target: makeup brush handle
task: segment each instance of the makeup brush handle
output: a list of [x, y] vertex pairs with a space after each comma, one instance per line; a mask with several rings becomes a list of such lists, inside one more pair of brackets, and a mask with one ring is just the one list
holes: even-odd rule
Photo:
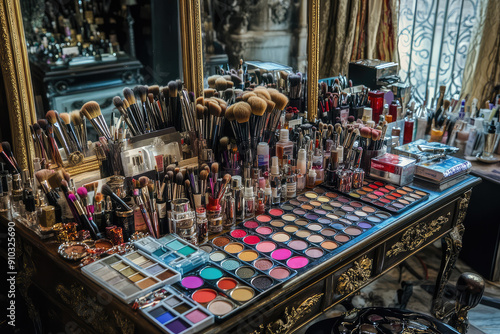
[[52, 124], [53, 126], [54, 132], [56, 136], [66, 153], [68, 157], [72, 151], [73, 150], [70, 150], [68, 142], [66, 141], [66, 137], [64, 136], [60, 126], [58, 123], [54, 123]]
[[111, 194], [104, 194], [110, 196], [113, 201], [117, 204], [119, 204], [124, 210], [125, 211], [130, 211], [131, 209], [120, 197], [113, 192], [109, 193]]

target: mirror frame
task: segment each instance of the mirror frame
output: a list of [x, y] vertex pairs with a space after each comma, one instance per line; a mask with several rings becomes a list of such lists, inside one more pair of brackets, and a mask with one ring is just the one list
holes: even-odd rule
[[[12, 145], [21, 169], [27, 168], [32, 172], [33, 165], [34, 149], [28, 126], [36, 121], [35, 108], [30, 69], [21, 14], [20, 4], [19, 0], [0, 0], [0, 35], [3, 41], [0, 45], [0, 58], [9, 112], [9, 120], [12, 131]], [[184, 81], [188, 90], [195, 92], [196, 98], [203, 95], [203, 65], [201, 21], [201, 5], [200, 0], [179, 0], [180, 31]], [[307, 83], [307, 95], [308, 117], [309, 121], [314, 121], [317, 115], [318, 91], [319, 51], [319, 0], [308, 0]], [[67, 169], [71, 173], [76, 174], [97, 169], [97, 160], [91, 159], [82, 165]]]

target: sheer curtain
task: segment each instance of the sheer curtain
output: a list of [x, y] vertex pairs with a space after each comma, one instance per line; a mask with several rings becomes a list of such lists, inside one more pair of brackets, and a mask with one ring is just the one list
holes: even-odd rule
[[413, 95], [418, 103], [422, 103], [428, 91], [428, 105], [432, 98], [438, 95], [440, 85], [446, 85], [446, 98], [450, 99], [456, 95], [457, 99], [461, 91], [463, 74], [474, 24], [479, 15], [479, 6], [483, 0], [400, 0], [400, 5], [398, 25], [398, 47], [400, 63], [400, 76], [403, 81], [410, 84], [414, 87]]

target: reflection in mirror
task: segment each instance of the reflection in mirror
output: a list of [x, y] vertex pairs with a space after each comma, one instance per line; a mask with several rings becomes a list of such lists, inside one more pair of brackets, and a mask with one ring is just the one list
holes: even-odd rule
[[273, 62], [292, 68], [296, 71], [305, 72], [307, 63], [307, 2], [295, 0], [282, 1], [272, 0], [260, 0], [256, 1], [242, 0], [231, 1], [227, 0], [203, 1], [202, 20], [204, 32], [204, 61], [205, 77], [216, 73], [216, 68], [222, 66], [236, 68], [242, 58], [245, 62], [256, 61]]
[[[42, 162], [60, 166], [75, 165], [82, 162], [84, 157], [94, 156], [94, 143], [103, 137], [107, 140], [122, 140], [128, 135], [137, 135], [175, 125], [166, 121], [165, 99], [169, 99], [168, 86], [175, 86], [174, 96], [181, 98], [182, 86], [175, 81], [181, 76], [178, 3], [158, 0], [110, 0], [106, 1], [80, 0], [53, 1], [35, 0], [21, 0], [21, 9], [29, 58], [38, 123], [31, 126], [36, 153]], [[131, 95], [125, 96], [124, 89], [130, 88]], [[85, 105], [92, 100], [96, 105]]]

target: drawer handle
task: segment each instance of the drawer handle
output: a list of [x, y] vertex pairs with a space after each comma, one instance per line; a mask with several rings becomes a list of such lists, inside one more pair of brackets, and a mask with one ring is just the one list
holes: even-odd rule
[[292, 307], [290, 311], [288, 307], [285, 308], [284, 314], [284, 318], [268, 324], [267, 325], [261, 324], [258, 329], [252, 332], [251, 334], [286, 334], [292, 331], [296, 323], [307, 314], [311, 312], [313, 307], [318, 303], [323, 295], [323, 293], [313, 295], [305, 300], [296, 308]]
[[419, 223], [412, 227], [408, 228], [401, 238], [401, 240], [392, 246], [391, 249], [386, 252], [386, 256], [389, 258], [397, 255], [404, 252], [408, 251], [412, 251], [418, 248], [430, 237], [441, 229], [444, 224], [448, 222], [451, 214], [451, 212], [447, 212], [446, 216], [441, 216], [433, 220], [429, 223], [427, 222], [423, 222]]
[[348, 294], [354, 291], [359, 288], [370, 278], [372, 269], [373, 260], [365, 256], [364, 256], [359, 260], [354, 262], [353, 266], [345, 272], [340, 276], [337, 282], [336, 291], [337, 294], [344, 295]]

